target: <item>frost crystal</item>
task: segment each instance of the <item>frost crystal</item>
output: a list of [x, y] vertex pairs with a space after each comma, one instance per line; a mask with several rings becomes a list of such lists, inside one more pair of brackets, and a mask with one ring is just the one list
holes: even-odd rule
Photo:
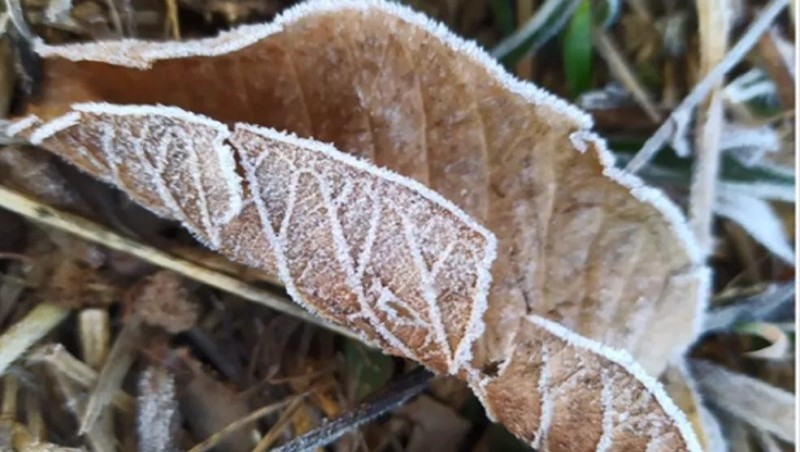
[[[82, 87], [89, 98], [110, 103], [81, 104], [65, 89], [48, 92], [46, 105], [30, 107], [32, 115], [9, 129], [65, 157], [82, 169], [125, 190], [136, 200], [161, 215], [179, 220], [205, 244], [240, 262], [279, 275], [293, 299], [324, 318], [343, 325], [388, 352], [415, 359], [436, 371], [456, 374], [469, 382], [493, 419], [501, 421], [516, 434], [544, 448], [567, 445], [576, 450], [611, 449], [631, 444], [642, 450], [696, 450], [696, 441], [679, 413], [647, 373], [657, 374], [694, 339], [707, 298], [708, 274], [682, 213], [664, 196], [616, 167], [604, 142], [590, 131], [591, 121], [586, 114], [534, 86], [514, 78], [474, 44], [459, 39], [441, 25], [394, 2], [316, 0], [293, 7], [269, 24], [243, 26], [210, 39], [173, 43], [155, 43], [132, 40], [54, 47], [39, 43], [36, 47], [57, 79]], [[116, 77], [93, 77], [93, 71], [74, 71], [84, 61], [102, 61], [109, 73], [130, 78], [132, 98], [120, 98], [96, 86]], [[181, 107], [119, 106], [114, 102], [164, 103]], [[573, 425], [585, 425], [585, 435], [573, 436]], [[220, 80], [237, 79], [236, 87], [220, 86]]]

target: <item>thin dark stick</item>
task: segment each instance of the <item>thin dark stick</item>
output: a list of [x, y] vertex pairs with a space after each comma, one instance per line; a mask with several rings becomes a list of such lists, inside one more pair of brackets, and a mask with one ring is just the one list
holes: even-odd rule
[[425, 368], [420, 367], [401, 376], [382, 389], [371, 395], [358, 407], [307, 433], [274, 450], [280, 452], [297, 452], [310, 450], [330, 444], [345, 434], [354, 430], [364, 424], [403, 405], [406, 401], [422, 392], [433, 374]]

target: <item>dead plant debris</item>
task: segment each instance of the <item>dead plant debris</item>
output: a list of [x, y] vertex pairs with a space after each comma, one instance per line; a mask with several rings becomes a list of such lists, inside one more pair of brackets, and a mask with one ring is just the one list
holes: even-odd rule
[[[208, 252], [176, 224], [139, 208], [122, 193], [93, 180], [46, 153], [4, 133], [0, 140], [0, 268], [0, 450], [245, 450], [326, 448], [337, 451], [524, 450], [528, 447], [489, 421], [467, 385], [454, 378], [430, 377], [405, 360], [389, 357], [358, 342], [350, 331], [335, 330], [291, 305], [275, 275], [246, 269]], [[712, 300], [689, 360], [672, 362], [660, 377], [708, 450], [792, 450], [795, 436], [795, 280], [796, 40], [797, 11], [788, 0], [717, 0], [708, 2], [499, 0], [409, 0], [404, 2], [442, 21], [457, 33], [478, 41], [514, 73], [580, 105], [595, 118], [596, 131], [607, 138], [618, 163], [659, 188], [687, 212], [713, 273]], [[207, 37], [241, 24], [267, 22], [293, 1], [169, 0], [163, 2], [119, 0], [7, 0], [0, 16], [0, 107], [5, 118], [15, 117], [46, 83], [58, 87], [59, 80], [41, 79], [41, 65], [30, 48], [32, 34], [52, 44], [127, 38], [162, 40]]]

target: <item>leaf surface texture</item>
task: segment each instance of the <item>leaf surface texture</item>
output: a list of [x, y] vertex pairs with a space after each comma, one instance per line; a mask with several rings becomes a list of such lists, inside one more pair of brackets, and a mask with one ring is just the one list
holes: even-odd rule
[[58, 154], [93, 175], [115, 185], [158, 214], [179, 220], [204, 243], [232, 259], [279, 275], [293, 299], [323, 317], [354, 330], [389, 353], [412, 358], [437, 371], [457, 374], [469, 382], [493, 417], [533, 445], [551, 450], [696, 450], [696, 441], [680, 413], [649, 375], [657, 375], [692, 342], [706, 292], [707, 273], [679, 211], [659, 193], [615, 169], [603, 141], [590, 132], [590, 119], [583, 113], [539, 89], [508, 76], [480, 50], [404, 7], [377, 2], [317, 1], [298, 6], [269, 24], [242, 27], [210, 39], [180, 43], [121, 41], [56, 47], [40, 44], [36, 50], [45, 57], [43, 93], [11, 130]]

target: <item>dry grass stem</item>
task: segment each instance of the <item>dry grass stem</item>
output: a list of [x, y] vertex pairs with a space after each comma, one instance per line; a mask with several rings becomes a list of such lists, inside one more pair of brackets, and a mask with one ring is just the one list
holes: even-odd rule
[[707, 110], [703, 112], [703, 120], [698, 130], [696, 157], [690, 200], [690, 221], [701, 251], [708, 256], [714, 245], [713, 227], [713, 209], [720, 166], [720, 142], [724, 119], [724, 113], [722, 97], [716, 90], [712, 97]]
[[303, 398], [306, 394], [302, 394], [297, 396], [293, 396], [279, 402], [262, 407], [231, 423], [215, 434], [190, 449], [189, 452], [201, 452], [209, 450], [214, 447], [229, 434], [247, 426], [259, 419], [274, 413], [286, 406]]
[[182, 39], [181, 38], [179, 17], [178, 14], [178, 7], [177, 0], [165, 0], [166, 5], [167, 9], [167, 18], [168, 20], [167, 25], [173, 39], [178, 40]]
[[746, 452], [786, 450], [796, 435], [796, 282], [796, 52], [796, 0], [374, 0], [90, 0], [3, 0], [0, 29], [0, 451], [371, 451], [616, 450]]
[[42, 411], [41, 401], [33, 391], [27, 391], [24, 395], [25, 416], [27, 427], [32, 436], [38, 441], [44, 440], [46, 437], [46, 423]]
[[599, 27], [593, 27], [592, 34], [594, 47], [607, 63], [610, 70], [614, 77], [620, 83], [629, 91], [635, 100], [653, 122], [660, 122], [662, 117], [652, 100], [650, 95], [638, 78], [634, 70], [625, 58], [612, 37], [606, 31]]
[[33, 263], [35, 261], [31, 258], [23, 254], [7, 252], [0, 252], [0, 260], [17, 260], [29, 264]]
[[[27, 360], [32, 363], [43, 363], [48, 365], [53, 372], [62, 375], [71, 382], [76, 384], [85, 389], [95, 387], [98, 377], [97, 372], [73, 356], [60, 344], [49, 344], [40, 347], [34, 350], [28, 355]], [[125, 412], [132, 412], [134, 405], [134, 399], [128, 394], [121, 390], [117, 390], [112, 397], [112, 403], [115, 408]]]
[[19, 382], [16, 376], [12, 374], [10, 374], [3, 377], [2, 384], [2, 405], [0, 405], [0, 417], [14, 419], [17, 413], [18, 396], [19, 388]]
[[[82, 310], [78, 315], [78, 334], [80, 338], [80, 345], [83, 356], [83, 361], [94, 369], [101, 369], [109, 352], [108, 348], [111, 342], [111, 334], [107, 310], [91, 308]], [[107, 409], [100, 416], [90, 430], [89, 435], [93, 442], [99, 444], [114, 444], [114, 413]]]
[[24, 11], [20, 0], [4, 0], [6, 7], [6, 11], [8, 14], [11, 21], [15, 28], [26, 41], [32, 42], [36, 37], [29, 27], [25, 17]]
[[675, 360], [660, 377], [660, 381], [664, 384], [671, 396], [687, 416], [698, 436], [704, 451], [720, 452], [728, 449], [721, 427], [716, 419], [704, 404], [701, 396], [687, 365], [685, 358], [681, 357]]
[[68, 316], [69, 310], [55, 304], [46, 302], [39, 304], [21, 319], [14, 324], [0, 336], [0, 375], [4, 374], [10, 364], [16, 360], [38, 341], [52, 330]]
[[106, 4], [108, 8], [109, 12], [109, 16], [116, 32], [120, 36], [124, 36], [124, 32], [122, 22], [119, 11], [116, 4], [116, 0], [106, 0]]
[[[701, 251], [706, 254], [710, 253], [714, 243], [712, 227], [714, 218], [713, 211], [720, 168], [721, 140], [725, 122], [722, 90], [725, 84], [722, 79], [713, 88], [709, 101], [701, 108], [699, 114], [702, 118], [696, 132], [696, 158], [690, 197], [690, 221]], [[697, 3], [699, 22], [701, 66], [703, 76], [723, 59], [727, 50], [731, 16], [731, 6], [727, 0], [711, 0]]]
[[764, 67], [769, 74], [771, 79], [775, 81], [778, 97], [783, 108], [789, 110], [793, 110], [795, 106], [795, 78], [794, 69], [789, 61], [785, 59], [780, 47], [782, 38], [774, 28], [767, 33], [763, 35], [759, 41], [759, 52], [764, 61]]
[[189, 261], [177, 258], [155, 248], [124, 237], [107, 228], [75, 215], [64, 212], [41, 203], [0, 185], [0, 206], [32, 220], [78, 236], [89, 241], [117, 251], [128, 253], [154, 265], [176, 272], [186, 277], [235, 295], [249, 301], [255, 302], [351, 338], [361, 340], [349, 330], [331, 324], [308, 313], [288, 300], [271, 292], [243, 282], [230, 276], [211, 270]]
[[[81, 416], [86, 408], [86, 401], [83, 392], [61, 374], [53, 373], [53, 377], [59, 390], [65, 399], [66, 405], [76, 418]], [[85, 437], [92, 450], [99, 451], [116, 450], [117, 446], [113, 433], [106, 428], [109, 425], [105, 418], [91, 426], [88, 430], [81, 432]]]
[[133, 317], [126, 322], [117, 337], [99, 374], [98, 379], [87, 402], [85, 411], [82, 415], [79, 432], [83, 433], [90, 430], [112, 400], [114, 396], [122, 387], [123, 379], [130, 369], [136, 356], [135, 352], [143, 337], [141, 321], [138, 317]]
[[253, 452], [263, 452], [271, 449], [272, 445], [278, 440], [281, 435], [289, 425], [293, 417], [299, 408], [302, 406], [303, 398], [296, 397], [282, 413], [277, 421], [273, 424], [269, 430], [261, 439], [253, 450]]
[[701, 81], [694, 85], [691, 91], [673, 111], [667, 119], [647, 141], [628, 164], [625, 169], [632, 173], [636, 173], [646, 165], [667, 142], [683, 134], [694, 109], [712, 90], [731, 68], [740, 62], [757, 43], [759, 38], [766, 32], [777, 17], [788, 5], [789, 0], [771, 0], [742, 36], [721, 61], [703, 77]]
[[4, 447], [4, 451], [8, 450], [30, 452], [86, 452], [86, 448], [71, 448], [59, 446], [48, 442], [42, 442], [29, 431], [25, 425], [15, 421], [7, 419], [0, 419], [0, 432], [3, 436], [0, 439], [0, 446]]
[[82, 356], [85, 363], [94, 369], [100, 369], [105, 361], [111, 339], [111, 334], [109, 322], [109, 315], [107, 309], [95, 308], [83, 309], [78, 315], [79, 333]]
[[711, 332], [716, 331], [731, 331], [737, 324], [770, 320], [782, 311], [788, 310], [794, 301], [795, 293], [795, 286], [794, 282], [779, 284], [770, 284], [760, 293], [721, 308], [710, 310], [704, 321], [703, 330]]

